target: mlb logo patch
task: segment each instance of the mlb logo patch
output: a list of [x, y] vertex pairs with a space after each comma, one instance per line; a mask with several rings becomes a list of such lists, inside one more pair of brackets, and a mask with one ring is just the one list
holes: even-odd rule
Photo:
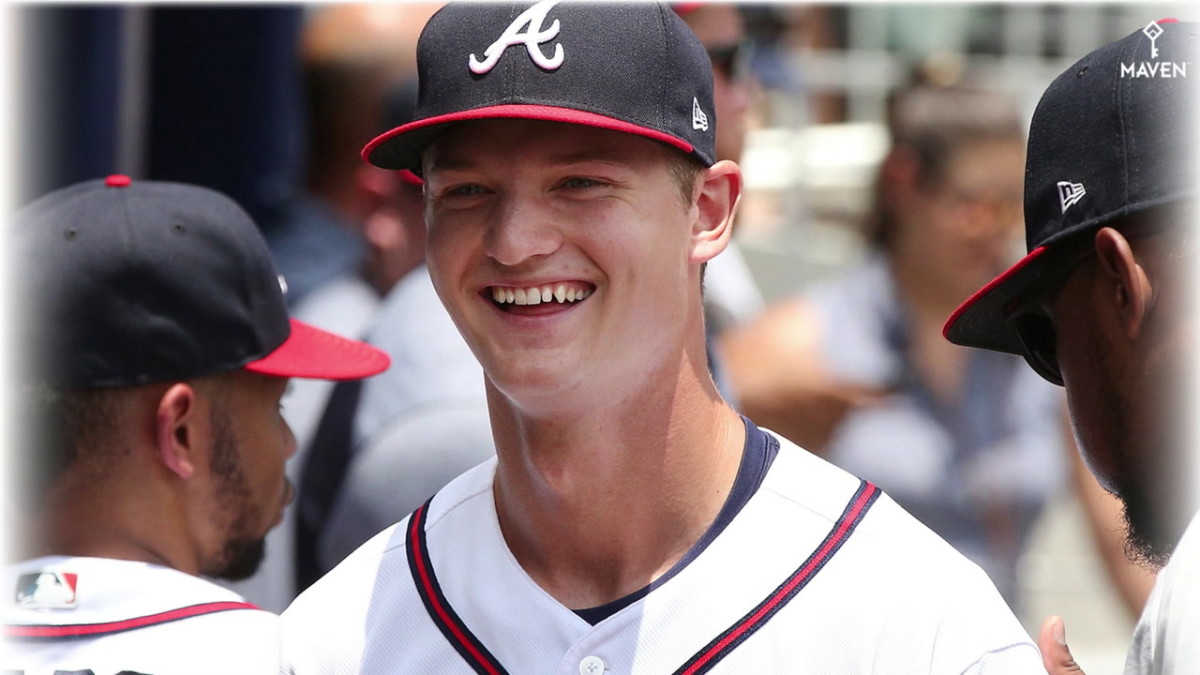
[[71, 609], [77, 606], [76, 588], [78, 575], [73, 573], [66, 573], [43, 571], [21, 575], [18, 580], [15, 595], [16, 604], [23, 607]]

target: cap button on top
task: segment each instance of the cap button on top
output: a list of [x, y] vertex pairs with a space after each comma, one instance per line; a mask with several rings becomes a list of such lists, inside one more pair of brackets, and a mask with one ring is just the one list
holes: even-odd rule
[[111, 187], [126, 187], [131, 184], [131, 180], [129, 176], [119, 174], [115, 174], [107, 177], [105, 181], [106, 186]]

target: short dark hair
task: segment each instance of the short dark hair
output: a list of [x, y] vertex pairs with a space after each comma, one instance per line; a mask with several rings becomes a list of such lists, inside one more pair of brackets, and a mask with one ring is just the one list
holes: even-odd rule
[[26, 436], [18, 442], [25, 451], [21, 454], [22, 465], [19, 469], [20, 501], [24, 504], [38, 503], [79, 458], [82, 449], [96, 445], [112, 433], [116, 425], [119, 389], [60, 389], [38, 382], [19, 385], [16, 397], [20, 418], [28, 423], [20, 432]]
[[[697, 178], [707, 167], [692, 154], [682, 152], [676, 149], [664, 146], [667, 159], [667, 169], [676, 185], [682, 208], [687, 209], [691, 206]], [[701, 265], [700, 275], [701, 289], [702, 296], [704, 292], [704, 282], [706, 274], [707, 262]]]
[[668, 170], [679, 191], [682, 206], [686, 209], [691, 205], [697, 177], [705, 170], [704, 164], [693, 155], [671, 148], [666, 148], [667, 155]]

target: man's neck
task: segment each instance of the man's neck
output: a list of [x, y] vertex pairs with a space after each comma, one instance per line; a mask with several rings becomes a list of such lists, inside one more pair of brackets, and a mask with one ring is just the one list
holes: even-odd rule
[[574, 416], [537, 420], [523, 414], [489, 384], [489, 402], [499, 461], [494, 495], [500, 522], [508, 547], [529, 575], [560, 602], [573, 609], [598, 606], [638, 590], [669, 569], [700, 539], [723, 505], [737, 475], [746, 433], [739, 415], [720, 400], [709, 381], [690, 380], [666, 392], [652, 387], [616, 405], [591, 405]]
[[[121, 496], [128, 490], [102, 489], [95, 485], [72, 485], [68, 479], [50, 494], [45, 508], [37, 519], [40, 531], [23, 543], [22, 558], [30, 558], [54, 555], [105, 558], [151, 563], [173, 568], [194, 575], [199, 573], [198, 563], [186, 541], [175, 504], [168, 499], [152, 497], [144, 501]], [[143, 482], [143, 490], [149, 491], [158, 487]]]

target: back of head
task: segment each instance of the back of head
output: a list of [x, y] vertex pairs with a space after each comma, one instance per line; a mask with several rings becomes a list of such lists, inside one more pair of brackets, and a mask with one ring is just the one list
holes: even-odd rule
[[290, 328], [281, 283], [259, 231], [247, 214], [228, 197], [202, 187], [113, 176], [70, 186], [40, 198], [15, 215], [12, 233], [17, 270], [28, 305], [29, 320], [23, 323], [22, 353], [37, 355], [22, 364], [31, 370], [24, 377], [62, 389], [132, 386], [234, 370], [268, 354], [288, 339]]
[[1031, 122], [1025, 175], [1024, 208], [1027, 256], [962, 304], [946, 323], [945, 334], [953, 343], [1028, 355], [1006, 317], [1021, 295], [1048, 276], [1056, 276], [1065, 262], [1060, 254], [1090, 239], [1100, 227], [1123, 222], [1140, 212], [1196, 198], [1197, 190], [1197, 133], [1195, 74], [1188, 71], [1195, 64], [1198, 48], [1196, 25], [1166, 20], [1151, 23], [1121, 39], [1092, 51], [1058, 76], [1042, 95]]
[[147, 387], [245, 370], [273, 377], [357, 378], [382, 371], [390, 362], [385, 354], [365, 344], [340, 338], [288, 317], [284, 297], [287, 282], [276, 272], [261, 232], [242, 208], [224, 194], [198, 186], [112, 176], [73, 185], [43, 196], [14, 215], [8, 235], [17, 274], [21, 315], [17, 335], [19, 395], [32, 421], [28, 450], [37, 460], [36, 472], [48, 481], [69, 465], [86, 438], [119, 418], [112, 407], [125, 393]]

